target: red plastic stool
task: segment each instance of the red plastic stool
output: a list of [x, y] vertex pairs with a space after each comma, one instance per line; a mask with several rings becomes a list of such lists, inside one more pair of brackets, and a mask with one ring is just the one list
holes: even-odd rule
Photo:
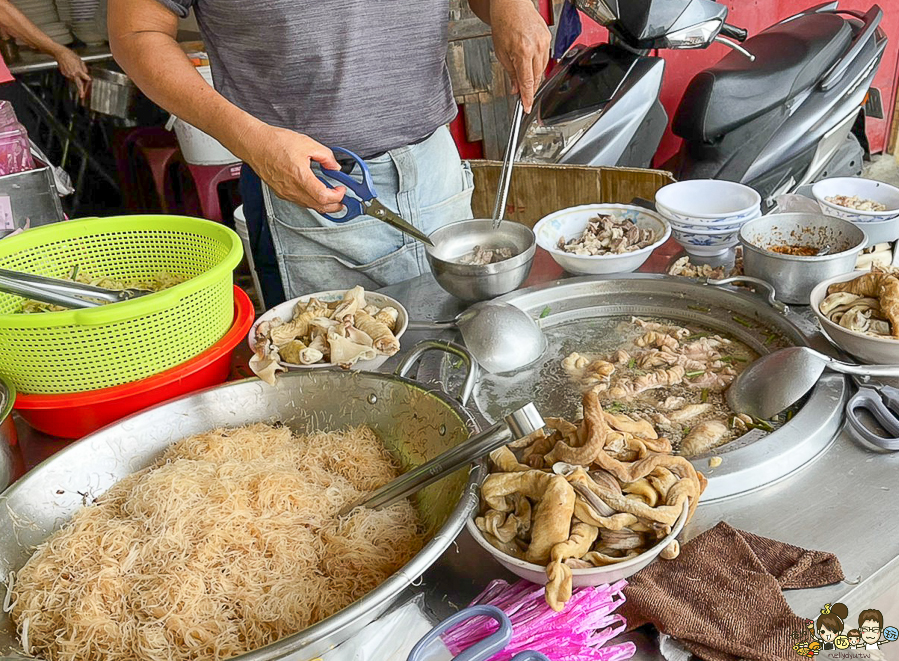
[[[151, 194], [143, 196], [144, 211], [161, 211], [165, 213], [178, 211], [178, 206], [174, 198], [171, 194], [172, 187], [171, 178], [173, 166], [181, 160], [181, 156], [176, 137], [171, 132], [163, 130], [163, 133], [152, 133], [143, 135], [135, 140], [135, 164], [139, 165], [141, 160], [146, 163], [146, 169], [137, 169], [137, 179], [142, 178], [140, 173], [148, 171], [151, 179], [149, 186], [138, 187]], [[145, 190], [149, 187], [150, 191]]]
[[140, 211], [145, 209], [148, 196], [147, 191], [141, 190], [141, 178], [135, 166], [135, 154], [138, 140], [159, 140], [174, 139], [168, 131], [161, 127], [138, 127], [118, 131], [113, 138], [112, 148], [121, 185], [124, 207], [132, 211]]
[[187, 170], [192, 184], [195, 190], [200, 214], [203, 218], [218, 222], [223, 222], [223, 218], [218, 188], [222, 184], [239, 179], [242, 166], [241, 162], [223, 165], [198, 165], [187, 163], [183, 163]]

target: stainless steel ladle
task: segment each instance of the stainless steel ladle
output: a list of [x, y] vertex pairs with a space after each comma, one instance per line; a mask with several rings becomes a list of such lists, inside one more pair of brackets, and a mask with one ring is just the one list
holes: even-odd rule
[[747, 368], [735, 379], [726, 394], [727, 403], [734, 412], [746, 414], [758, 419], [767, 420], [780, 413], [794, 404], [813, 388], [826, 369], [859, 377], [864, 380], [868, 377], [882, 377], [899, 376], [899, 365], [857, 365], [838, 361], [807, 347], [788, 347], [763, 356]]
[[409, 321], [408, 330], [441, 330], [459, 328], [465, 345], [481, 367], [489, 372], [502, 374], [522, 368], [534, 362], [543, 355], [547, 345], [546, 339], [537, 322], [522, 310], [510, 304], [498, 301], [486, 301], [476, 303], [449, 321]]

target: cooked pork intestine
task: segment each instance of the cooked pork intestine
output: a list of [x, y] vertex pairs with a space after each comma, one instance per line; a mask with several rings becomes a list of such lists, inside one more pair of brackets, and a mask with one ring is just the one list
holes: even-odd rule
[[728, 433], [728, 427], [724, 422], [717, 420], [712, 420], [699, 423], [690, 432], [681, 442], [681, 453], [686, 456], [692, 456], [701, 454], [715, 446]]

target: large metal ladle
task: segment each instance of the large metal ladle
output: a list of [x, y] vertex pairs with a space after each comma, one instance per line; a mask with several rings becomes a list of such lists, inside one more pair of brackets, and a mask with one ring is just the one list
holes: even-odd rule
[[734, 412], [746, 414], [758, 419], [767, 420], [780, 413], [794, 404], [812, 389], [826, 369], [860, 377], [899, 377], [899, 365], [856, 365], [838, 361], [807, 347], [790, 347], [773, 352], [758, 359], [738, 376], [728, 390], [726, 395], [727, 403]]
[[450, 321], [409, 321], [408, 330], [441, 330], [458, 328], [466, 347], [482, 368], [492, 373], [507, 373], [524, 367], [534, 362], [542, 356], [547, 346], [546, 340], [538, 324], [526, 313], [513, 305], [498, 301], [485, 301], [474, 304]]

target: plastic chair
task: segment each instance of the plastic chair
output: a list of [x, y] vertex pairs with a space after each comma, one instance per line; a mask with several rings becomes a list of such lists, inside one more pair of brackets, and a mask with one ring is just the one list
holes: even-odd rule
[[196, 193], [200, 214], [204, 218], [218, 222], [223, 222], [221, 206], [218, 189], [220, 185], [240, 178], [242, 164], [238, 162], [224, 165], [197, 165], [189, 163], [184, 163]]
[[176, 138], [172, 133], [163, 129], [161, 133], [147, 133], [135, 139], [135, 165], [139, 166], [141, 159], [147, 164], [146, 170], [137, 168], [137, 179], [141, 178], [141, 172], [148, 171], [152, 181], [150, 195], [146, 195], [142, 201], [145, 211], [159, 210], [165, 213], [181, 211], [172, 193], [172, 184], [171, 179], [172, 169], [181, 159], [181, 155]]
[[163, 140], [171, 136], [163, 127], [139, 127], [121, 130], [116, 133], [112, 142], [112, 149], [116, 164], [117, 173], [120, 181], [124, 207], [132, 211], [141, 211], [146, 209], [150, 191], [141, 190], [141, 179], [135, 166], [135, 155], [138, 141], [142, 139]]

